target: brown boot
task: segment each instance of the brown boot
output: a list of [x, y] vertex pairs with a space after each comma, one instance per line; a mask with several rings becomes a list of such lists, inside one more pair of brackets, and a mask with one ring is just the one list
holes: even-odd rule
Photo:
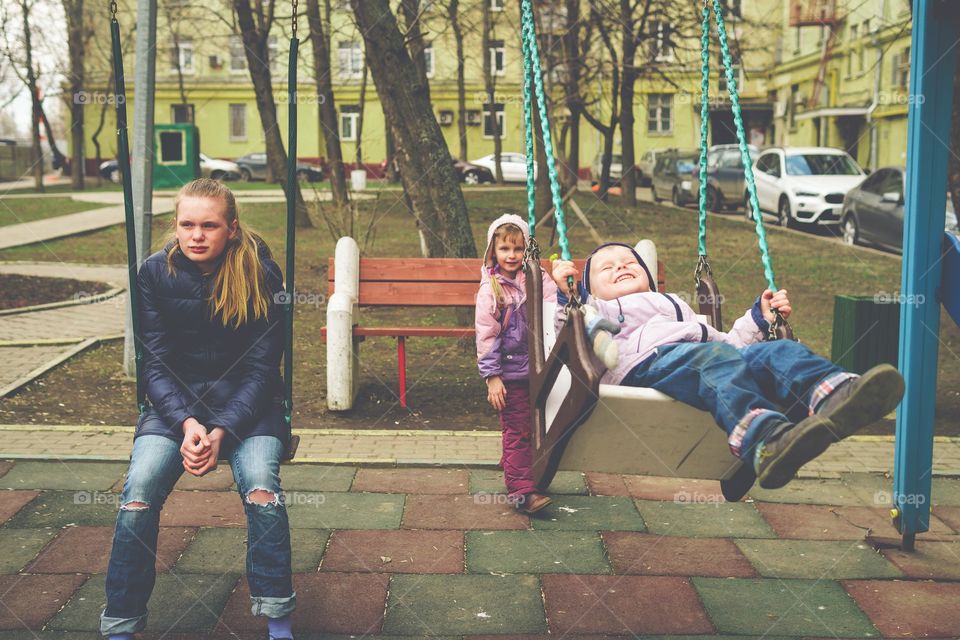
[[533, 514], [541, 510], [553, 502], [550, 497], [534, 492], [535, 493], [526, 494], [521, 502], [517, 505], [519, 510], [523, 513], [528, 514]]
[[896, 368], [888, 364], [882, 364], [871, 368], [861, 376], [841, 386], [825, 398], [816, 409], [816, 414], [828, 418], [835, 426], [835, 441], [842, 440], [860, 429], [881, 419], [895, 409], [902, 398], [905, 389], [904, 380]]

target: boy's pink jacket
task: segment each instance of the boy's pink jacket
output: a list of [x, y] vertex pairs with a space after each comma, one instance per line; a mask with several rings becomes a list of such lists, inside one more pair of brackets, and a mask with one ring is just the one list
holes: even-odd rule
[[[526, 310], [525, 271], [519, 271], [514, 280], [504, 276], [495, 262], [492, 244], [494, 231], [503, 224], [512, 223], [519, 227], [523, 233], [525, 242], [529, 242], [527, 223], [517, 215], [507, 214], [495, 220], [489, 227], [479, 290], [476, 299], [475, 323], [478, 367], [482, 377], [500, 376], [506, 380], [526, 379], [528, 374], [527, 319]], [[544, 300], [556, 301], [556, 285], [547, 273], [543, 273], [543, 284]], [[499, 309], [491, 284], [491, 278], [496, 278], [505, 296], [505, 305]]]
[[[693, 309], [677, 295], [652, 292], [630, 294], [608, 302], [591, 297], [588, 301], [603, 316], [622, 328], [613, 338], [618, 348], [619, 360], [616, 368], [607, 370], [601, 378], [601, 383], [619, 385], [625, 376], [640, 363], [655, 354], [657, 347], [670, 343], [689, 342], [725, 342], [739, 348], [762, 341], [769, 326], [760, 310], [759, 297], [752, 308], [736, 321], [729, 332], [718, 331], [708, 324], [698, 320]], [[563, 306], [558, 305], [555, 323], [558, 332], [565, 319]]]

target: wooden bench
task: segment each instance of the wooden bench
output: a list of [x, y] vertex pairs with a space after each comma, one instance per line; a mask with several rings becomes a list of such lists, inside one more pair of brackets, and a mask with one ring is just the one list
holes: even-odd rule
[[[400, 407], [406, 407], [406, 337], [434, 337], [457, 338], [475, 336], [474, 326], [364, 326], [360, 324], [359, 307], [474, 307], [481, 274], [481, 259], [436, 258], [360, 258], [357, 246], [353, 238], [342, 238], [337, 242], [336, 255], [329, 259], [327, 326], [322, 328], [322, 336], [327, 342], [327, 402], [330, 410], [349, 410], [353, 406], [358, 383], [359, 343], [368, 337], [392, 337], [397, 339], [399, 390]], [[582, 272], [584, 262], [580, 260], [575, 262]], [[548, 269], [548, 261], [543, 260], [544, 269]]]

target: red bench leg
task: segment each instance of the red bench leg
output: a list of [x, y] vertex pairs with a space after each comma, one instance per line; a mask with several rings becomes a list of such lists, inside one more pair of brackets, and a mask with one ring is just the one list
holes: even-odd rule
[[406, 387], [405, 364], [405, 336], [398, 336], [398, 358], [399, 380], [399, 385], [400, 405], [403, 409], [407, 407], [406, 398]]

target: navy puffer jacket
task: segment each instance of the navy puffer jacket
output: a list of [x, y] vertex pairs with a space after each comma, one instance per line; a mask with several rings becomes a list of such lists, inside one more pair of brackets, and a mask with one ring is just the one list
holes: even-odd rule
[[250, 321], [238, 328], [223, 325], [222, 320], [210, 318], [209, 299], [213, 275], [205, 276], [179, 249], [173, 256], [174, 274], [169, 273], [167, 262], [168, 247], [145, 260], [138, 273], [139, 315], [143, 357], [142, 374], [149, 406], [139, 418], [136, 435], [161, 435], [180, 442], [183, 438], [182, 424], [191, 415], [209, 429], [220, 426], [226, 430], [225, 448], [253, 435], [275, 436], [286, 442], [289, 435], [281, 406], [283, 386], [279, 368], [284, 342], [283, 308], [275, 294], [282, 291], [282, 274], [264, 245], [260, 251], [269, 299], [269, 317]]

